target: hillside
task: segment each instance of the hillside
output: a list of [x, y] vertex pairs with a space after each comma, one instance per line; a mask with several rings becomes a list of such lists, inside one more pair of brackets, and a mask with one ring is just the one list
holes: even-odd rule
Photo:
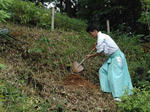
[[[116, 104], [113, 100], [112, 95], [101, 92], [99, 85], [99, 81], [97, 72], [99, 68], [99, 64], [103, 63], [104, 58], [97, 58], [88, 61], [84, 63], [85, 70], [78, 74], [74, 74], [71, 70], [71, 64], [75, 61], [81, 61], [84, 57], [90, 50], [94, 41], [85, 34], [74, 32], [67, 32], [59, 30], [56, 30], [52, 32], [48, 30], [33, 27], [29, 27], [10, 23], [7, 24], [0, 24], [0, 28], [5, 28], [9, 29], [10, 33], [9, 35], [13, 37], [14, 39], [7, 37], [2, 37], [0, 42], [1, 46], [0, 53], [0, 63], [5, 66], [1, 73], [1, 80], [3, 80], [6, 85], [9, 84], [13, 88], [18, 88], [19, 90], [18, 96], [25, 94], [30, 98], [34, 97], [33, 101], [38, 99], [39, 102], [46, 101], [46, 104], [50, 104], [45, 109], [45, 111], [59, 111], [63, 110], [68, 111], [79, 111], [83, 112], [92, 111], [97, 112], [106, 110], [107, 111], [114, 111], [116, 107]], [[28, 112], [39, 111], [40, 107], [38, 103], [35, 107], [30, 108], [27, 110]], [[14, 111], [13, 108], [6, 106], [8, 110]], [[10, 99], [10, 101], [5, 101], [7, 102], [12, 103]], [[23, 108], [23, 104], [20, 108]], [[4, 95], [6, 98], [8, 97]]]
[[[69, 18], [65, 9], [64, 13], [55, 12], [55, 30], [50, 32], [51, 26], [51, 9], [47, 9], [41, 4], [37, 4], [28, 0], [0, 0], [0, 79], [0, 112], [74, 112], [72, 111], [82, 112], [149, 112], [150, 108], [150, 104], [148, 99], [150, 99], [150, 49], [149, 45], [150, 43], [149, 22], [149, 14], [144, 12], [149, 10], [149, 0], [141, 0], [145, 4], [140, 4], [142, 10], [140, 11], [138, 16], [129, 9], [124, 7], [122, 7], [120, 3], [117, 6], [110, 8], [105, 7], [105, 3], [101, 3], [101, 1], [93, 2], [89, 0], [82, 2], [77, 5], [89, 10], [88, 12], [83, 9], [83, 14], [88, 14], [85, 19], [81, 17], [77, 18]], [[73, 73], [71, 67], [73, 62], [80, 62], [91, 50], [96, 40], [93, 40], [85, 30], [87, 26], [87, 23], [96, 23], [101, 31], [107, 34], [106, 31], [106, 19], [108, 19], [108, 14], [109, 16], [111, 32], [109, 34], [117, 44], [126, 57], [129, 71], [134, 88], [133, 95], [128, 96], [124, 95], [121, 98], [122, 102], [115, 103], [111, 94], [107, 94], [102, 92], [100, 87], [98, 73], [99, 69], [107, 58], [102, 54], [99, 56], [90, 59], [83, 63], [84, 69], [83, 71], [77, 74]], [[85, 2], [97, 8], [97, 2], [103, 7], [98, 7], [103, 9], [102, 11], [91, 8], [87, 8]], [[127, 12], [127, 16], [132, 18], [126, 19], [126, 23], [130, 22], [135, 24], [126, 24], [124, 20], [124, 15], [122, 15], [124, 11]], [[80, 15], [82, 11], [82, 9], [77, 13]], [[128, 9], [131, 13], [128, 16]], [[111, 9], [115, 7], [115, 11]], [[115, 27], [112, 23], [116, 23]], [[131, 1], [135, 4], [136, 1]], [[117, 10], [120, 12], [117, 14]], [[112, 22], [114, 18], [115, 22]], [[118, 10], [119, 6], [121, 9]]]

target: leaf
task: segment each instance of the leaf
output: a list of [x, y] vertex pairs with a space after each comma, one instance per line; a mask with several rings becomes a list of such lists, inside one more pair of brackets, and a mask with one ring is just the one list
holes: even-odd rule
[[6, 66], [5, 65], [0, 63], [0, 69], [5, 70], [6, 68]]
[[150, 69], [149, 71], [146, 73], [150, 73]]

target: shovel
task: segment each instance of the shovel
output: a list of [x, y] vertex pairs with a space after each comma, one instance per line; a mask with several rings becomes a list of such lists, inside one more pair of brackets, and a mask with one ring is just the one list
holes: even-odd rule
[[[86, 60], [86, 56], [79, 64], [76, 60], [72, 65], [72, 68], [73, 72], [77, 73], [81, 72], [84, 68], [81, 64]], [[88, 55], [92, 53], [95, 49], [96, 48], [93, 48]]]

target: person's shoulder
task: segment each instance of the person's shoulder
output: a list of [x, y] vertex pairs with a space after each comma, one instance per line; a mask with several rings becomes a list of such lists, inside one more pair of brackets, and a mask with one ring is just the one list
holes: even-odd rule
[[100, 30], [98, 33], [98, 37], [99, 39], [103, 39], [104, 37], [102, 32]]
[[110, 36], [108, 34], [101, 32], [99, 32], [103, 35]]
[[104, 38], [109, 38], [110, 36], [108, 34], [101, 32], [100, 31], [100, 35]]

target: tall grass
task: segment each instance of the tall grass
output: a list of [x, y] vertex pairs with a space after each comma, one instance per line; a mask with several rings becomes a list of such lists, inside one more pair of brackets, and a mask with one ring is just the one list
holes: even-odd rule
[[[42, 6], [36, 6], [34, 3], [22, 1], [20, 0], [15, 0], [12, 5], [10, 12], [12, 13], [12, 17], [11, 19], [15, 22], [19, 22], [17, 23], [28, 25], [32, 25], [44, 28], [46, 28], [50, 29], [51, 25], [51, 10], [47, 9]], [[87, 24], [83, 21], [71, 18], [70, 18], [64, 14], [56, 13], [55, 14], [55, 28], [60, 28], [66, 30], [71, 30], [80, 31], [85, 29], [86, 25]]]

